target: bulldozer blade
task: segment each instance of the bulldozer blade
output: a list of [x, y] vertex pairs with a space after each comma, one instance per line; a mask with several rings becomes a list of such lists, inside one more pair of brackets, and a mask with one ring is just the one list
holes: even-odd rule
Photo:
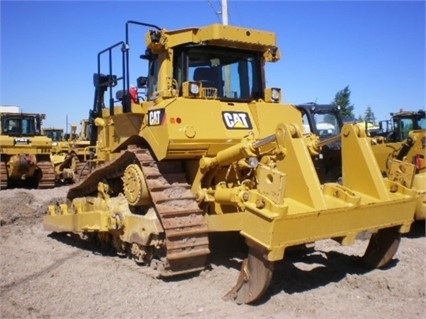
[[243, 262], [236, 285], [222, 298], [225, 300], [230, 300], [234, 301], [238, 304], [246, 304], [257, 300], [265, 293], [271, 281], [273, 270], [273, 262], [268, 261], [261, 257], [261, 254], [253, 252], [255, 250], [250, 249], [248, 256]]
[[362, 259], [365, 266], [369, 268], [380, 268], [386, 265], [392, 258], [395, 254], [398, 248], [401, 239], [401, 235], [397, 227], [391, 227], [389, 228], [381, 229], [376, 233], [372, 234], [370, 239], [369, 244]]

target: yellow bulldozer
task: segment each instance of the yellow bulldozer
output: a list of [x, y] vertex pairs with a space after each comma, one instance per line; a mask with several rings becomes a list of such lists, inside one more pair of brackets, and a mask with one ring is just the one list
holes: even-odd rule
[[[416, 190], [418, 197], [415, 213], [415, 220], [426, 220], [426, 162], [425, 158], [426, 154], [426, 129], [422, 130], [413, 130], [409, 132], [407, 138], [401, 142], [399, 148], [393, 150], [389, 153], [385, 163], [386, 163], [387, 167], [386, 175], [390, 180], [394, 180], [409, 188]], [[373, 151], [376, 147], [381, 150], [386, 143], [380, 143], [376, 145], [373, 145]], [[395, 142], [391, 144], [394, 148], [396, 143]]]
[[[371, 134], [373, 144], [378, 163], [382, 173], [387, 174], [389, 169], [390, 161], [395, 156], [391, 155], [398, 153], [404, 142], [413, 137], [410, 132], [415, 131], [419, 133], [426, 130], [426, 119], [424, 110], [414, 111], [406, 111], [400, 110], [399, 112], [391, 113], [391, 120], [379, 121], [379, 130], [375, 134]], [[365, 129], [370, 129], [367, 125]]]
[[[305, 137], [300, 112], [292, 105], [283, 103], [280, 88], [266, 87], [265, 64], [277, 61], [280, 57], [274, 33], [248, 28], [217, 24], [171, 31], [147, 23], [128, 21], [125, 27], [125, 40], [100, 51], [97, 56], [98, 70], [94, 75], [95, 97], [89, 120], [92, 147], [96, 150], [94, 168], [85, 180], [71, 186], [64, 202], [49, 206], [43, 221], [45, 229], [55, 232], [76, 233], [113, 247], [119, 256], [127, 256], [153, 270], [160, 278], [198, 272], [206, 268], [212, 244], [213, 235], [235, 234], [244, 239], [247, 258], [243, 261], [237, 282], [224, 297], [237, 303], [250, 303], [262, 297], [270, 284], [275, 262], [282, 260], [288, 248], [331, 237], [344, 245], [352, 244], [360, 232], [370, 231], [372, 235], [362, 259], [368, 268], [382, 267], [392, 259], [398, 247], [402, 233], [409, 232], [416, 204], [416, 193], [398, 182], [383, 178], [374, 158], [369, 140], [358, 126], [346, 125], [342, 127], [342, 169], [343, 183], [320, 183], [311, 156], [316, 149], [315, 139]], [[130, 73], [141, 68], [130, 68], [130, 26], [147, 29], [145, 36], [146, 49], [140, 57], [147, 62], [147, 76], [136, 76], [137, 88], [130, 86]], [[112, 52], [118, 51], [122, 58], [122, 74], [112, 74]]]
[[84, 118], [80, 123], [81, 127], [79, 133], [77, 133], [77, 124], [71, 124], [71, 133], [65, 133], [64, 135], [63, 129], [53, 128], [43, 128], [43, 134], [51, 138], [53, 142], [52, 143], [51, 161], [54, 164], [55, 170], [56, 181], [62, 183], [74, 183], [86, 177], [90, 173], [91, 167], [91, 162], [93, 159], [93, 153], [91, 150], [89, 138], [87, 136], [87, 128], [88, 120]]
[[56, 182], [62, 182], [60, 183], [71, 182], [74, 180], [74, 174], [75, 164], [73, 160], [73, 156], [70, 156], [70, 147], [69, 142], [65, 139], [64, 134], [64, 130], [61, 128], [51, 128], [42, 128], [42, 134], [52, 139], [52, 147], [50, 157], [55, 169], [55, 178]]
[[[418, 200], [415, 213], [415, 220], [426, 220], [426, 162], [425, 158], [426, 154], [426, 118], [424, 109], [415, 112], [402, 110], [396, 113], [391, 113], [391, 121], [383, 121], [379, 123], [382, 133], [372, 137], [372, 148], [382, 174], [393, 180], [397, 180], [405, 186], [415, 189], [418, 196]], [[385, 129], [385, 123], [387, 124]]]
[[92, 169], [92, 164], [95, 160], [95, 147], [90, 146], [90, 142], [89, 119], [82, 119], [80, 122], [80, 130], [77, 134], [77, 125], [72, 126], [71, 133], [69, 139], [70, 149], [70, 153], [73, 154], [75, 162], [74, 178], [73, 181], [76, 182], [85, 179]]
[[55, 175], [53, 165], [50, 159], [50, 154], [52, 147], [52, 140], [41, 133], [41, 124], [46, 115], [38, 114], [17, 112], [15, 109], [9, 109], [5, 105], [0, 112], [0, 189], [17, 187], [32, 188], [53, 188], [55, 185]]

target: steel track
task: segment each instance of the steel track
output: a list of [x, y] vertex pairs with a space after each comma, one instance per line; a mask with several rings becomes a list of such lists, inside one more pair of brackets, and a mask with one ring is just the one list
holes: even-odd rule
[[7, 189], [8, 183], [8, 179], [7, 172], [6, 163], [2, 161], [0, 161], [0, 190]]
[[207, 225], [203, 213], [190, 190], [191, 186], [186, 181], [185, 175], [180, 162], [167, 161], [163, 162], [155, 161], [149, 151], [132, 145], [129, 149], [113, 160], [96, 169], [84, 180], [70, 188], [66, 198], [71, 200], [77, 197], [82, 197], [92, 195], [97, 191], [97, 186], [100, 181], [112, 181], [121, 178], [127, 166], [131, 164], [139, 164], [144, 175], [153, 204], [164, 230], [166, 255], [159, 261], [155, 261], [160, 276], [166, 277], [203, 270], [210, 252], [209, 247]]
[[38, 188], [41, 189], [55, 188], [55, 171], [53, 165], [50, 161], [41, 161], [37, 163], [37, 165], [42, 173], [42, 177], [38, 184]]

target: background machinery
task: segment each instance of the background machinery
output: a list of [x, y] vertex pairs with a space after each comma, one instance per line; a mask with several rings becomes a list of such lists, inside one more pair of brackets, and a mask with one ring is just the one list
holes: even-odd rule
[[[415, 193], [397, 182], [384, 179], [375, 163], [369, 140], [357, 126], [345, 125], [342, 129], [342, 167], [343, 185], [336, 183], [320, 183], [311, 156], [317, 142], [305, 137], [300, 112], [290, 104], [281, 104], [281, 90], [266, 87], [264, 64], [277, 61], [280, 57], [273, 33], [247, 28], [216, 24], [203, 27], [171, 31], [149, 24], [129, 20], [126, 24], [126, 39], [98, 53], [98, 69], [94, 76], [95, 97], [89, 120], [92, 147], [96, 148], [95, 168], [86, 179], [70, 187], [66, 202], [49, 207], [44, 219], [44, 228], [56, 232], [80, 233], [112, 246], [120, 256], [129, 256], [139, 263], [152, 267], [161, 278], [196, 272], [205, 268], [212, 245], [212, 234], [237, 234], [243, 238], [248, 256], [243, 263], [238, 281], [225, 297], [239, 303], [250, 303], [260, 298], [269, 286], [275, 262], [284, 259], [286, 248], [326, 238], [334, 238], [344, 245], [353, 243], [358, 233], [365, 231], [374, 232], [362, 260], [369, 267], [382, 267], [391, 260], [397, 249], [401, 234], [409, 231], [416, 203]], [[140, 57], [148, 63], [147, 76], [138, 76], [137, 82], [144, 95], [136, 94], [130, 86], [130, 27], [149, 28], [145, 36], [146, 50]], [[118, 68], [111, 61], [117, 50], [123, 60]]]
[[303, 104], [296, 105], [296, 108], [302, 113], [303, 132], [309, 136], [313, 135], [319, 138], [317, 145], [318, 151], [313, 153], [312, 159], [319, 178], [321, 183], [330, 182], [337, 182], [342, 175], [341, 150], [340, 134], [343, 122], [339, 113], [340, 109], [337, 105], [331, 104], [317, 104], [312, 102]]
[[13, 106], [10, 112], [7, 107], [2, 107], [0, 114], [0, 189], [5, 189], [9, 187], [50, 188], [55, 187], [55, 175], [53, 165], [50, 159], [50, 154], [52, 146], [52, 140], [41, 133], [41, 123], [45, 116], [44, 114], [18, 113]]
[[410, 137], [410, 132], [413, 131], [421, 132], [426, 130], [426, 119], [424, 109], [416, 112], [408, 111], [402, 111], [395, 113], [391, 113], [391, 120], [383, 121], [379, 122], [380, 131], [376, 134], [372, 135], [374, 143], [374, 152], [381, 170], [386, 175], [389, 168], [389, 160], [395, 156], [391, 155], [398, 153], [404, 142], [406, 140]]
[[426, 153], [426, 119], [424, 110], [414, 111], [401, 111], [395, 113], [391, 113], [391, 121], [379, 121], [380, 133], [372, 137], [372, 148], [380, 169], [384, 176], [388, 176], [389, 179], [396, 180], [408, 187], [416, 190], [418, 198], [415, 214], [415, 220], [426, 220], [426, 163], [425, 159]]
[[65, 139], [64, 134], [64, 130], [61, 128], [42, 128], [42, 134], [52, 139], [52, 146], [50, 158], [54, 166], [55, 172], [55, 180], [62, 183], [74, 181], [74, 173], [75, 165], [72, 156], [69, 156], [70, 152], [70, 147], [69, 142]]
[[387, 162], [388, 166], [386, 174], [390, 180], [394, 180], [409, 188], [416, 190], [418, 198], [415, 213], [415, 220], [426, 220], [426, 162], [425, 158], [426, 154], [426, 129], [422, 130], [414, 130], [410, 131], [406, 139], [401, 142], [400, 148], [390, 153]]
[[64, 141], [64, 130], [61, 128], [42, 128], [42, 134], [46, 136], [51, 139], [52, 139], [52, 149], [53, 149], [57, 146], [61, 146], [57, 143]]
[[[371, 126], [357, 124], [370, 138], [373, 152], [383, 176], [387, 177], [393, 180], [397, 180], [405, 186], [415, 189], [418, 195], [418, 199], [415, 214], [415, 220], [424, 220], [426, 216], [426, 168], [425, 164], [426, 144], [426, 125], [425, 112], [421, 110], [417, 112], [402, 111], [397, 113], [391, 113], [392, 120], [379, 122], [380, 131], [371, 130]], [[336, 181], [341, 177], [341, 156], [340, 129], [343, 125], [338, 107], [334, 105], [320, 105], [313, 103], [309, 103], [295, 106], [302, 112], [304, 132], [308, 134], [315, 134], [319, 136], [318, 151], [313, 154], [313, 159], [318, 176], [321, 182]]]
[[76, 126], [73, 125], [71, 135], [69, 139], [70, 144], [71, 152], [74, 156], [76, 160], [75, 171], [75, 181], [79, 181], [87, 177], [87, 175], [91, 172], [92, 168], [92, 163], [96, 160], [95, 147], [90, 146], [90, 142], [89, 119], [82, 119], [80, 122], [80, 130], [77, 134], [76, 130]]
[[73, 183], [85, 178], [90, 173], [91, 167], [91, 160], [93, 157], [93, 152], [91, 151], [90, 142], [87, 133], [88, 121], [87, 119], [83, 119], [80, 124], [81, 125], [80, 132], [77, 134], [77, 125], [71, 125], [71, 133], [63, 133], [63, 129], [47, 128], [43, 128], [43, 134], [53, 139], [52, 146], [51, 159], [54, 164], [56, 180], [62, 183]]

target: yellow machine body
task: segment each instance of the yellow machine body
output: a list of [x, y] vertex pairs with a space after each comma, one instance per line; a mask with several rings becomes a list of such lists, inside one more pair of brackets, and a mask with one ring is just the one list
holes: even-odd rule
[[[264, 63], [279, 60], [274, 33], [232, 26], [212, 25], [207, 27], [170, 31], [162, 29], [150, 30], [145, 37], [148, 52], [149, 71], [147, 92], [143, 101], [126, 103], [127, 92], [108, 108], [103, 105], [103, 92], [114, 88], [119, 77], [99, 74], [95, 75], [96, 100], [92, 122], [96, 129], [96, 167], [85, 180], [71, 187], [67, 197], [70, 202], [50, 207], [44, 219], [45, 228], [52, 231], [98, 234], [102, 241], [107, 233], [118, 254], [130, 254], [138, 262], [155, 265], [163, 277], [204, 269], [209, 250], [208, 233], [235, 232], [243, 236], [249, 249], [249, 256], [241, 271], [246, 281], [239, 282], [227, 296], [239, 303], [248, 303], [261, 297], [269, 285], [273, 262], [284, 258], [285, 248], [331, 237], [345, 244], [352, 244], [359, 233], [366, 231], [377, 232], [380, 238], [390, 229], [393, 237], [410, 230], [416, 204], [416, 193], [398, 182], [384, 179], [374, 158], [369, 139], [355, 124], [342, 127], [342, 165], [343, 183], [320, 184], [311, 156], [315, 149], [315, 139], [304, 137], [300, 112], [290, 104], [281, 104], [280, 89], [265, 87]], [[391, 259], [398, 245], [384, 237], [389, 245], [382, 254], [369, 249], [367, 255], [373, 255], [373, 266], [381, 266]], [[208, 82], [195, 78], [199, 68], [221, 73]]]
[[[413, 130], [408, 133], [407, 139], [400, 143], [400, 147], [387, 155], [389, 156], [386, 158], [387, 168], [386, 176], [391, 180], [397, 181], [406, 187], [414, 189], [417, 193], [417, 204], [415, 212], [415, 220], [422, 220], [426, 219], [426, 162], [425, 158], [426, 154], [426, 130]], [[374, 154], [377, 155], [375, 148], [373, 145]]]
[[73, 183], [79, 180], [83, 174], [85, 177], [89, 172], [89, 167], [90, 163], [86, 163], [94, 156], [91, 156], [91, 149], [89, 140], [86, 135], [88, 120], [84, 118], [81, 122], [81, 128], [79, 133], [77, 133], [77, 125], [71, 125], [71, 133], [64, 134], [63, 129], [53, 128], [43, 128], [43, 134], [52, 139], [52, 143], [51, 160], [55, 168], [56, 181], [63, 183]]
[[40, 129], [41, 121], [45, 118], [44, 114], [20, 113], [9, 113], [8, 111], [0, 113], [0, 189], [5, 189], [10, 187], [49, 188], [55, 187], [53, 166], [50, 159], [50, 154], [52, 147], [52, 139], [42, 135]]

